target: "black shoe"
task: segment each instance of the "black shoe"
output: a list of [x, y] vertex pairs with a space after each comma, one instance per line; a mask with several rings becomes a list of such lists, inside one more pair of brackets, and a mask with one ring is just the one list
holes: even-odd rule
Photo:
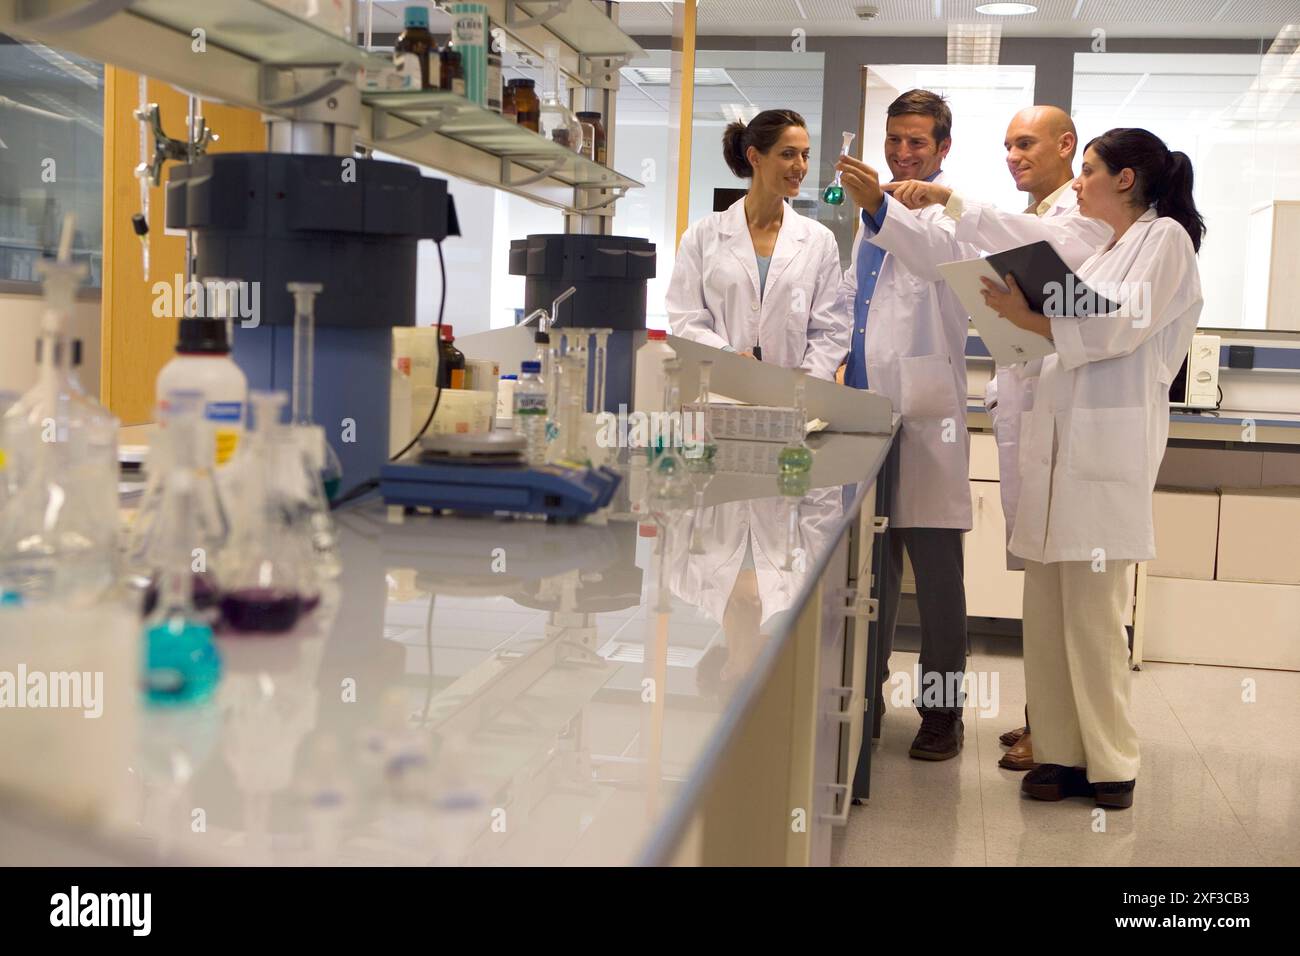
[[1135, 780], [1117, 782], [1100, 782], [1093, 785], [1097, 806], [1118, 809], [1128, 808], [1132, 806], [1135, 786]]
[[909, 750], [909, 756], [916, 759], [935, 761], [947, 760], [957, 756], [963, 746], [964, 726], [960, 713], [942, 710], [921, 710], [922, 725]]
[[1021, 791], [1027, 795], [1036, 799], [1048, 801], [1056, 801], [1075, 796], [1094, 796], [1093, 787], [1087, 780], [1084, 768], [1070, 767], [1052, 764], [1040, 764], [1037, 768], [1028, 772], [1022, 782]]

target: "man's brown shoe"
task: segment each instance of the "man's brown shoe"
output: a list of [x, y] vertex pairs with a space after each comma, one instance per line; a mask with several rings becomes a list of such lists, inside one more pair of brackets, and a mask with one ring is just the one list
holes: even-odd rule
[[999, 760], [998, 765], [1003, 768], [1015, 771], [1027, 771], [1035, 769], [1038, 765], [1033, 758], [1031, 738], [1031, 733], [1025, 733]]
[[1026, 726], [1001, 734], [999, 740], [1002, 745], [1010, 747], [1016, 744], [1026, 732]]

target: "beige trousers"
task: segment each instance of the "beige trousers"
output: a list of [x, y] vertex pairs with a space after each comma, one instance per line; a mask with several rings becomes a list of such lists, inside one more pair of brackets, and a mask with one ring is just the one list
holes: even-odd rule
[[1091, 562], [1026, 563], [1023, 612], [1025, 678], [1035, 762], [1086, 768], [1089, 782], [1136, 780], [1139, 764], [1138, 736], [1131, 715], [1129, 653], [1123, 620], [1128, 580], [1135, 565], [1130, 561], [1107, 562], [1104, 571], [1094, 571]]

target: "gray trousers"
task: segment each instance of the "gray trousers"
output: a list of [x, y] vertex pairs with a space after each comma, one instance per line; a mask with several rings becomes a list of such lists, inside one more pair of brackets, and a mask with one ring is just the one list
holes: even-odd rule
[[918, 709], [960, 710], [964, 703], [962, 688], [966, 663], [967, 631], [962, 530], [937, 528], [890, 528], [886, 531], [884, 576], [881, 582], [881, 653], [884, 658], [882, 696], [889, 697], [889, 656], [893, 646], [901, 587], [904, 546], [914, 569], [922, 636], [920, 658], [921, 684], [913, 688]]

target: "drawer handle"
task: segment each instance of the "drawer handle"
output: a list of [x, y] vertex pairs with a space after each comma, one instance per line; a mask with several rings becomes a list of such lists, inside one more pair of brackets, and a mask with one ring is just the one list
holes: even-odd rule
[[823, 711], [824, 717], [842, 723], [850, 723], [853, 717], [852, 708], [852, 700], [855, 692], [853, 687], [829, 687], [824, 692], [827, 697], [842, 702], [838, 704], [832, 703]]
[[833, 591], [833, 597], [840, 602], [844, 602], [836, 608], [846, 617], [854, 617], [862, 615], [869, 621], [876, 621], [878, 617], [879, 601], [862, 593], [860, 588], [844, 588]]
[[842, 827], [847, 825], [851, 804], [848, 784], [821, 784], [823, 790], [830, 793], [832, 798], [832, 805], [838, 804], [841, 809], [832, 813], [823, 813], [818, 815], [819, 820], [834, 827]]

